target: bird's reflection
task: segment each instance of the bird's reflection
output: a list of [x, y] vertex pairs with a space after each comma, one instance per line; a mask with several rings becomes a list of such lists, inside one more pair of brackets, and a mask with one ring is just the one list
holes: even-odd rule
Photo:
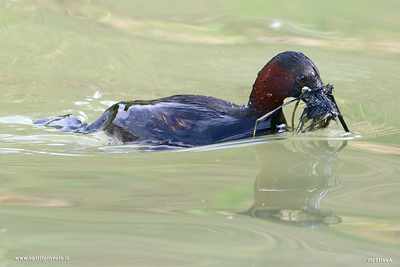
[[[313, 228], [316, 227], [340, 223], [341, 219], [331, 212], [321, 210], [320, 205], [320, 200], [328, 193], [329, 189], [339, 185], [340, 181], [338, 176], [332, 172], [332, 159], [336, 157], [347, 144], [347, 141], [298, 141], [300, 140], [290, 141], [287, 140], [283, 142], [272, 142], [261, 147], [257, 151], [258, 156], [261, 164], [261, 169], [254, 184], [254, 203], [250, 209], [244, 213], [250, 216], [257, 218]], [[272, 149], [271, 145], [276, 147]]]

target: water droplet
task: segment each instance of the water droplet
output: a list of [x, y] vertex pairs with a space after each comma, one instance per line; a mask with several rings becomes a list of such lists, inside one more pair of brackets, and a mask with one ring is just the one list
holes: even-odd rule
[[272, 28], [280, 28], [282, 26], [282, 22], [278, 21], [276, 21], [270, 24], [271, 29]]
[[93, 98], [97, 99], [101, 97], [102, 95], [103, 94], [98, 91], [97, 90], [93, 96]]
[[[79, 111], [79, 114], [83, 115], [78, 117], [82, 120], [85, 120], [89, 118], [88, 117], [83, 111]], [[83, 116], [83, 119], [82, 118]]]
[[267, 93], [266, 96], [268, 97], [272, 97], [272, 94], [271, 93]]
[[90, 103], [88, 102], [82, 101], [79, 101], [75, 102], [75, 105], [79, 105], [77, 106], [82, 105], [86, 105]]

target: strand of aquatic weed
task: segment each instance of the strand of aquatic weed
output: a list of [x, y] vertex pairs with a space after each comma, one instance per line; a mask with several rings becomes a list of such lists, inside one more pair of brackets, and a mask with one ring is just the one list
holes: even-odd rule
[[255, 138], [257, 126], [258, 122], [264, 120], [283, 107], [296, 101], [298, 101], [302, 99], [304, 97], [299, 97], [286, 103], [278, 107], [264, 115], [258, 119], [256, 121], [253, 133], [253, 139]]
[[291, 129], [294, 134], [294, 118], [296, 111], [301, 99], [299, 98], [302, 98], [304, 96], [305, 92], [303, 91], [296, 103], [292, 113], [291, 124]]
[[295, 113], [299, 104], [300, 100], [299, 99], [296, 103], [292, 113], [291, 124], [291, 129], [294, 134], [294, 121]]
[[[302, 131], [303, 133], [307, 131], [309, 129], [310, 129], [316, 125], [317, 125], [328, 118], [329, 114], [326, 114], [323, 118], [318, 121], [311, 124], [303, 130]], [[299, 129], [300, 125], [299, 126], [296, 131], [298, 132], [302, 129]]]

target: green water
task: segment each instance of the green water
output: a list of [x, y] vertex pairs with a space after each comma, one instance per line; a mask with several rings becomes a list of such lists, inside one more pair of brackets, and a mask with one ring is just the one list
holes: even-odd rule
[[[400, 66], [400, 3], [396, 1], [337, 1], [333, 2], [307, 1], [180, 1], [12, 1], [4, 0], [0, 7], [0, 266], [366, 266], [371, 258], [392, 259], [392, 267], [399, 264], [400, 234], [400, 118], [399, 74]], [[109, 145], [110, 139], [102, 133], [79, 135], [34, 126], [30, 122], [36, 118], [74, 113], [87, 122], [93, 121], [112, 103], [123, 100], [152, 99], [181, 93], [210, 95], [240, 104], [246, 103], [257, 73], [271, 57], [285, 50], [302, 51], [317, 64], [324, 82], [335, 84], [335, 97], [353, 135], [344, 136], [340, 125], [332, 124], [328, 129], [309, 134], [284, 134], [197, 148], [149, 152], [147, 147], [135, 145]], [[17, 261], [14, 257], [68, 257], [68, 261]], [[288, 119], [294, 106], [288, 106], [285, 110]]]

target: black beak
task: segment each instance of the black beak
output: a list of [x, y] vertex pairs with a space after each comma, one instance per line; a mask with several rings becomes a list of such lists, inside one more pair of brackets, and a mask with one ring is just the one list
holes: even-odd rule
[[339, 110], [338, 106], [332, 93], [331, 95], [331, 99], [334, 104], [336, 107], [336, 109], [338, 113], [338, 115], [337, 115], [342, 126], [345, 131], [345, 132], [350, 133], [350, 132], [346, 124], [342, 115]]

